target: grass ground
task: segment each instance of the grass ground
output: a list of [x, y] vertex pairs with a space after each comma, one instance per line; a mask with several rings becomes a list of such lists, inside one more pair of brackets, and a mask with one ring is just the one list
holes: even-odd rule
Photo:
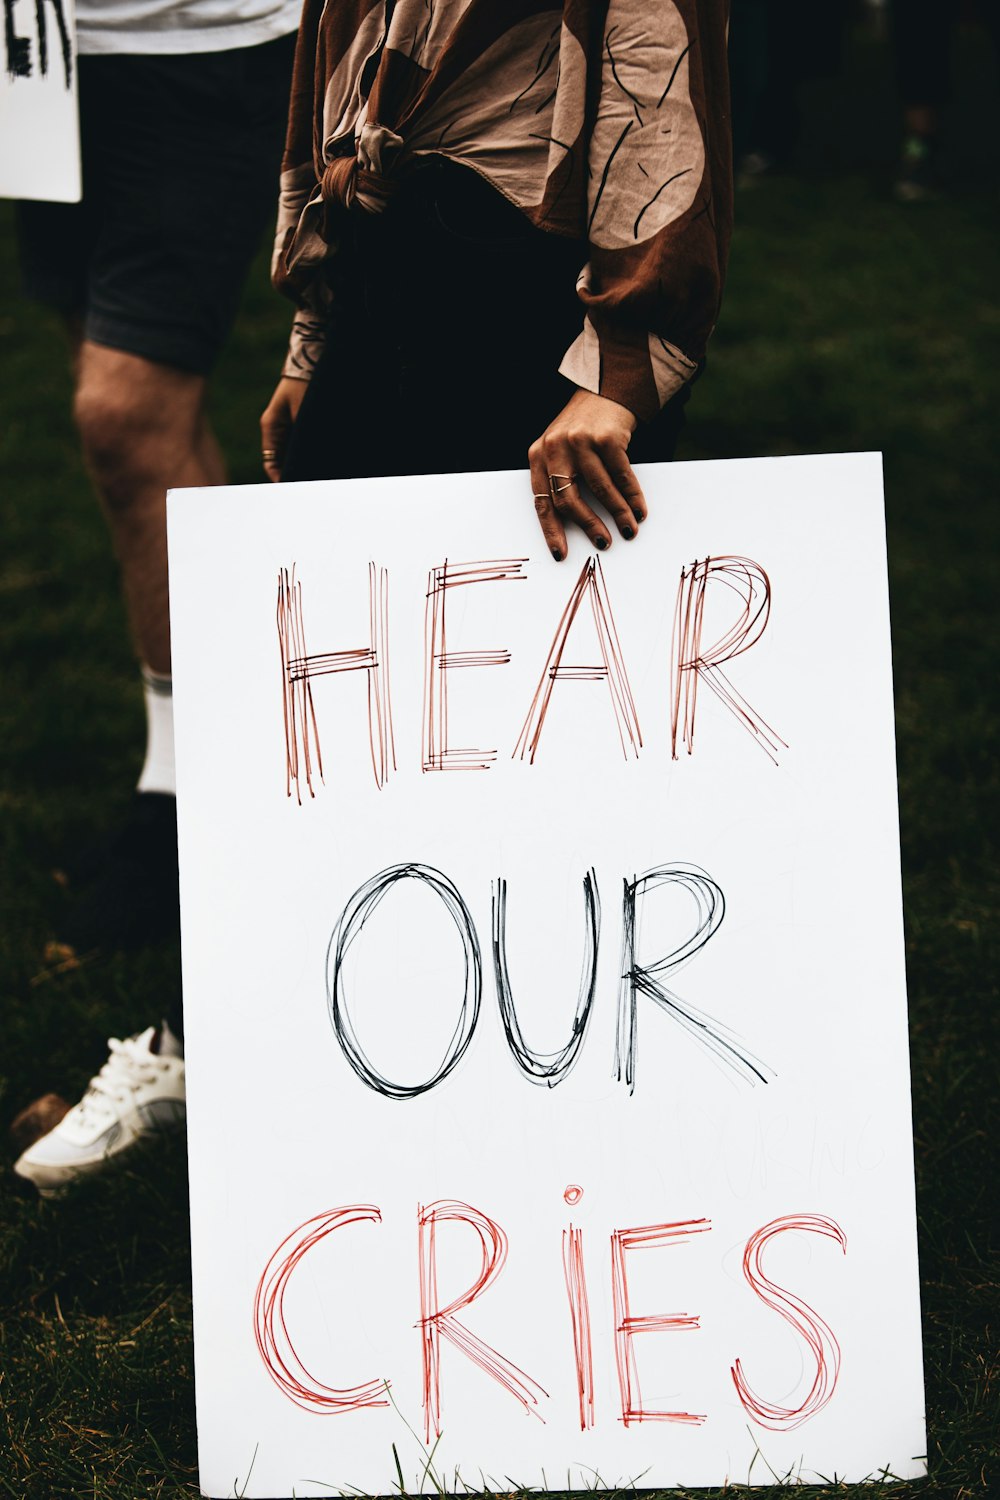
[[[952, 1500], [1000, 1493], [996, 1249], [998, 799], [996, 413], [998, 409], [997, 192], [972, 184], [951, 201], [902, 208], [889, 201], [878, 162], [887, 159], [884, 139], [864, 151], [856, 129], [853, 144], [816, 158], [813, 170], [761, 183], [743, 195], [725, 313], [691, 415], [682, 457], [709, 457], [883, 448], [886, 469], [931, 1479], [893, 1492]], [[3, 933], [0, 939], [0, 1123], [52, 1086], [74, 1099], [104, 1058], [103, 1038], [147, 1025], [177, 977], [170, 950], [113, 956], [62, 972], [44, 956], [64, 899], [51, 875], [68, 840], [101, 829], [125, 799], [138, 767], [142, 714], [106, 537], [80, 466], [68, 415], [69, 380], [57, 324], [17, 299], [10, 212], [0, 208], [0, 350], [4, 379], [0, 456], [4, 546], [0, 561], [0, 835], [3, 841]], [[0, 1176], [0, 1494], [40, 1500], [197, 1494], [185, 1179], [182, 1150], [168, 1144], [52, 1205], [19, 1195], [8, 1172]], [[277, 368], [288, 315], [270, 294], [261, 260], [215, 387], [215, 416], [236, 482], [258, 479], [256, 416]], [[855, 56], [855, 86], [875, 100], [881, 53]]]

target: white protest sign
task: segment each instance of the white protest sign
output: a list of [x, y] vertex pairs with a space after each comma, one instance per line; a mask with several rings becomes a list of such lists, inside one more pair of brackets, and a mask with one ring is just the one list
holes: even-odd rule
[[640, 468], [651, 511], [638, 539], [598, 557], [579, 534], [558, 567], [539, 536], [524, 473], [176, 492], [169, 500], [200, 1466], [205, 1494], [268, 1497], [398, 1489], [708, 1485], [923, 1473], [924, 1430], [884, 528], [879, 457], [852, 455]]
[[78, 202], [81, 196], [81, 179], [77, 93], [74, 0], [4, 0], [3, 66], [0, 70], [0, 197], [66, 202]]

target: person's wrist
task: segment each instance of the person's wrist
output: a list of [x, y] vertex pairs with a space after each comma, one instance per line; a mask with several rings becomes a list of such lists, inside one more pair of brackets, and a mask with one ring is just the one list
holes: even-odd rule
[[591, 391], [583, 387], [576, 387], [576, 396], [587, 398], [591, 402], [602, 404], [617, 414], [621, 414], [622, 418], [629, 424], [630, 429], [633, 434], [640, 424], [641, 419], [636, 413], [623, 403], [600, 393]]

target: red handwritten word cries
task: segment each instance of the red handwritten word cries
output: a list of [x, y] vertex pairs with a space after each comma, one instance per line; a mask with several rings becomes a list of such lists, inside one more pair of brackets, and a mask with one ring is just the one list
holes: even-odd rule
[[[680, 743], [692, 754], [699, 684], [709, 688], [774, 763], [784, 742], [730, 682], [722, 667], [758, 643], [770, 618], [771, 588], [766, 572], [752, 559], [725, 556], [700, 560], [681, 570], [677, 593], [670, 666], [671, 753], [676, 760]], [[375, 784], [381, 791], [396, 768], [389, 662], [389, 571], [369, 563], [369, 634], [366, 643], [347, 650], [310, 652], [306, 642], [302, 588], [293, 569], [279, 572], [276, 620], [282, 681], [287, 793], [301, 799], [303, 781], [310, 797], [323, 779], [323, 762], [313, 684], [320, 677], [362, 670], [368, 679], [367, 728]], [[585, 562], [543, 656], [537, 684], [510, 757], [534, 765], [557, 684], [569, 682], [602, 683], [624, 757], [639, 757], [643, 744], [642, 731], [600, 559]], [[488, 771], [497, 763], [498, 749], [452, 744], [448, 697], [455, 672], [509, 666], [512, 653], [502, 644], [456, 649], [448, 634], [448, 601], [456, 589], [526, 583], [527, 558], [441, 564], [431, 568], [427, 579], [424, 630], [424, 667], [421, 764], [423, 772]], [[711, 584], [736, 602], [736, 615], [715, 641], [703, 641], [706, 597]], [[572, 658], [571, 641], [578, 616], [589, 611], [596, 634], [598, 660], [581, 662]]]
[[[526, 1411], [543, 1420], [550, 1393], [537, 1379], [481, 1339], [459, 1318], [499, 1280], [508, 1259], [509, 1241], [501, 1226], [479, 1209], [451, 1199], [418, 1208], [419, 1334], [426, 1441], [441, 1436], [443, 1420], [442, 1346], [443, 1342], [493, 1380]], [[382, 1223], [379, 1207], [362, 1203], [320, 1213], [290, 1233], [271, 1256], [260, 1279], [253, 1306], [257, 1348], [271, 1378], [288, 1399], [308, 1413], [327, 1415], [388, 1406], [388, 1381], [373, 1378], [353, 1386], [337, 1387], [323, 1382], [298, 1358], [283, 1307], [289, 1277], [311, 1249], [334, 1231], [363, 1221]], [[821, 1411], [834, 1396], [840, 1369], [840, 1345], [830, 1327], [800, 1296], [777, 1285], [764, 1273], [763, 1257], [769, 1243], [784, 1232], [824, 1235], [846, 1253], [846, 1237], [836, 1221], [814, 1213], [781, 1216], [751, 1234], [743, 1256], [743, 1277], [754, 1295], [790, 1325], [806, 1346], [802, 1356], [811, 1385], [796, 1405], [787, 1405], [754, 1392], [737, 1356], [729, 1373], [739, 1400], [754, 1424], [776, 1431], [791, 1431]], [[708, 1414], [649, 1407], [643, 1400], [635, 1345], [639, 1337], [698, 1331], [701, 1319], [691, 1312], [644, 1313], [633, 1310], [628, 1273], [629, 1256], [643, 1249], [687, 1246], [712, 1230], [708, 1219], [616, 1229], [610, 1235], [613, 1332], [621, 1422], [627, 1427], [651, 1421], [701, 1426]], [[595, 1425], [595, 1388], [590, 1307], [582, 1230], [570, 1224], [562, 1233], [562, 1256], [568, 1307], [567, 1335], [581, 1431]], [[456, 1294], [440, 1291], [437, 1244], [439, 1232], [453, 1224], [472, 1231], [479, 1241], [480, 1269], [470, 1285]]]

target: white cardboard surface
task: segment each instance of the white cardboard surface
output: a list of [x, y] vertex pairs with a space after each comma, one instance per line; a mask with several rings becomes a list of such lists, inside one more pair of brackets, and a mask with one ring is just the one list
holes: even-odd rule
[[[652, 512], [635, 544], [617, 541], [599, 564], [643, 743], [624, 752], [587, 593], [552, 681], [544, 672], [561, 615], [593, 552], [579, 534], [559, 567], [538, 536], [525, 474], [500, 474], [174, 492], [169, 503], [201, 1486], [207, 1495], [267, 1497], [395, 1490], [397, 1455], [408, 1490], [431, 1491], [427, 1447], [440, 1480], [478, 1488], [702, 1485], [922, 1474], [925, 1451], [881, 461], [869, 454], [640, 468]], [[768, 733], [769, 752], [701, 677], [692, 752], [671, 756], [671, 642], [681, 568], [727, 557], [754, 560], [770, 581], [770, 614], [757, 642], [721, 668]], [[276, 621], [279, 575], [294, 568], [304, 629], [285, 655], [332, 667], [335, 653], [369, 651], [369, 563], [383, 580], [395, 766], [377, 786], [368, 711], [366, 666], [307, 679], [324, 768], [286, 788], [285, 678]], [[469, 1046], [440, 1084], [411, 1098], [388, 1098], [358, 1077], [333, 1029], [329, 993], [342, 913], [375, 875], [404, 865], [440, 872], [436, 888], [410, 874], [395, 881], [347, 942], [339, 992], [359, 1050], [393, 1087], [430, 1080], [472, 1012], [454, 891], [474, 924], [482, 967], [481, 1006]], [[594, 1004], [574, 1068], [553, 1088], [525, 1077], [508, 1047], [497, 1003], [492, 907], [506, 881], [506, 973], [526, 1049], [554, 1055], [568, 1044], [582, 987], [588, 870], [600, 900]], [[453, 583], [471, 563], [517, 576], [447, 589], [444, 598], [448, 742], [490, 768], [422, 771], [428, 576], [447, 562]], [[677, 1003], [672, 1013], [638, 989], [634, 1090], [615, 1076], [621, 975], [683, 948], [702, 921], [712, 932], [660, 981]], [[703, 656], [740, 616], [739, 572], [714, 570], [704, 587]], [[489, 1260], [471, 1208], [506, 1235], [506, 1262], [480, 1296], [447, 1318], [420, 1324], [474, 1287]], [[553, 688], [532, 763], [514, 752], [540, 682]], [[635, 895], [636, 958], [622, 960], [625, 887], [653, 869], [671, 876]], [[570, 1287], [584, 1372], [582, 1261], [594, 1382], [581, 1399]], [[359, 1386], [378, 1399], [389, 1381], [390, 1404], [339, 1410], [335, 1391]], [[426, 1390], [439, 1390], [441, 1436], [426, 1444]], [[643, 1417], [623, 1422], [621, 1365]]]
[[6, 7], [4, 33], [0, 40], [4, 60], [0, 68], [0, 197], [66, 202], [80, 201], [81, 180], [77, 92], [74, 0], [11, 0]]

